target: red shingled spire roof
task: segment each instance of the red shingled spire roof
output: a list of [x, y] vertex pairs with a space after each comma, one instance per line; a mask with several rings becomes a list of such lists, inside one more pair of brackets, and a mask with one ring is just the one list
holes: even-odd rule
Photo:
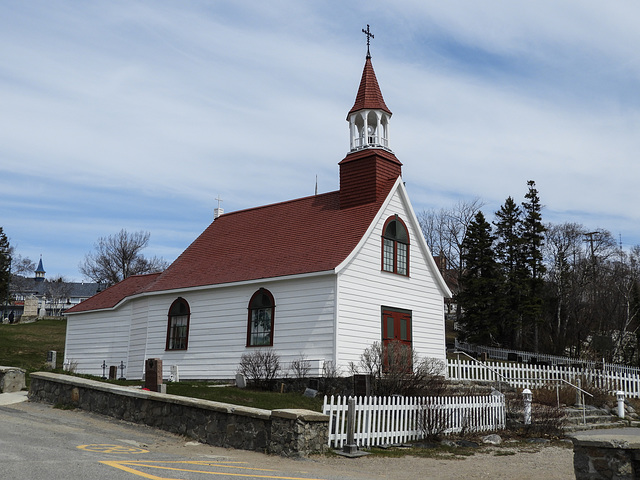
[[370, 56], [367, 56], [359, 88], [356, 97], [355, 102], [348, 114], [347, 119], [354, 112], [364, 109], [380, 109], [391, 115], [392, 113], [385, 104], [372, 64]]

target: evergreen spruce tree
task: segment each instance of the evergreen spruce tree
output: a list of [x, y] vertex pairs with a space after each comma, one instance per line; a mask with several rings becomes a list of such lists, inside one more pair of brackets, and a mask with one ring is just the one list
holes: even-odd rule
[[11, 263], [10, 246], [8, 239], [3, 231], [3, 227], [0, 227], [0, 303], [4, 306], [9, 299], [10, 293], [10, 277], [11, 273], [10, 268]]
[[508, 197], [502, 207], [495, 213], [496, 219], [494, 223], [496, 230], [496, 256], [501, 268], [503, 277], [505, 282], [501, 291], [503, 295], [504, 308], [502, 316], [499, 321], [499, 335], [498, 340], [502, 347], [509, 348], [522, 348], [523, 342], [523, 335], [522, 302], [525, 295], [527, 274], [524, 264], [523, 242], [521, 220], [522, 212], [512, 197]]
[[527, 181], [528, 191], [522, 204], [523, 217], [522, 222], [522, 238], [524, 267], [526, 268], [526, 293], [523, 300], [522, 311], [524, 325], [533, 335], [528, 346], [537, 352], [539, 347], [539, 333], [543, 318], [543, 296], [544, 283], [543, 276], [546, 270], [543, 261], [543, 251], [545, 227], [542, 222], [541, 212], [542, 208], [534, 180]]
[[501, 302], [502, 296], [500, 292], [502, 281], [499, 268], [495, 258], [493, 247], [494, 237], [491, 231], [491, 225], [486, 221], [482, 212], [478, 212], [470, 224], [463, 243], [462, 259], [465, 265], [458, 301], [462, 310], [462, 324], [464, 333], [463, 338], [471, 343], [484, 344], [493, 344], [497, 333], [496, 320], [501, 314]]

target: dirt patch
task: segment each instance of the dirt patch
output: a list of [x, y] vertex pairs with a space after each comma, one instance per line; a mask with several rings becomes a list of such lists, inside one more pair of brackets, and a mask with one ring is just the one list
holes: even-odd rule
[[537, 445], [508, 445], [499, 447], [484, 447], [474, 452], [465, 451], [463, 455], [445, 452], [428, 458], [409, 456], [394, 458], [383, 456], [369, 456], [356, 459], [317, 457], [313, 457], [312, 461], [317, 463], [323, 473], [333, 475], [341, 471], [350, 478], [387, 479], [401, 480], [428, 479], [450, 480], [501, 479], [517, 480], [534, 479], [574, 479], [573, 460], [573, 451], [570, 445], [541, 446]]

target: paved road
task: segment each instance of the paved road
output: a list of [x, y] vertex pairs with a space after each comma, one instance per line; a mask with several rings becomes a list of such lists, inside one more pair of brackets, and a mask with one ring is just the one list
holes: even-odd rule
[[16, 480], [88, 479], [95, 480], [177, 479], [192, 480], [209, 478], [224, 479], [303, 479], [318, 478], [329, 480], [359, 478], [334, 473], [319, 477], [311, 471], [315, 463], [308, 460], [297, 461], [250, 452], [218, 448], [191, 442], [187, 439], [150, 428], [118, 421], [76, 410], [70, 411], [55, 409], [48, 405], [28, 402], [7, 404], [5, 395], [0, 396], [0, 437], [0, 478]]
[[71, 411], [55, 409], [49, 405], [29, 402], [13, 403], [25, 399], [24, 395], [10, 398], [0, 393], [0, 480], [136, 480], [143, 478], [152, 480], [255, 479], [386, 480], [535, 480], [563, 480], [573, 478], [573, 453], [570, 448], [533, 446], [512, 448], [507, 446], [497, 453], [489, 452], [468, 457], [430, 459], [414, 457], [394, 458], [372, 456], [355, 459], [322, 456], [303, 460], [295, 460], [238, 450], [217, 448], [192, 442], [185, 438], [150, 428], [76, 410]]

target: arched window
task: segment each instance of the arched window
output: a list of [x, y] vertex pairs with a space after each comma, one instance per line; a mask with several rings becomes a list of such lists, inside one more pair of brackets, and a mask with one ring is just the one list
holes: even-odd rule
[[168, 322], [166, 346], [166, 350], [186, 350], [188, 343], [188, 336], [190, 316], [190, 311], [189, 306], [186, 300], [182, 298], [177, 298], [172, 304], [169, 310], [168, 317]]
[[271, 292], [261, 287], [259, 290], [254, 293], [249, 303], [248, 312], [247, 346], [273, 346], [273, 337], [275, 310], [275, 302]]
[[406, 276], [409, 276], [409, 236], [404, 222], [396, 215], [389, 218], [385, 223], [383, 228], [382, 243], [382, 270]]

